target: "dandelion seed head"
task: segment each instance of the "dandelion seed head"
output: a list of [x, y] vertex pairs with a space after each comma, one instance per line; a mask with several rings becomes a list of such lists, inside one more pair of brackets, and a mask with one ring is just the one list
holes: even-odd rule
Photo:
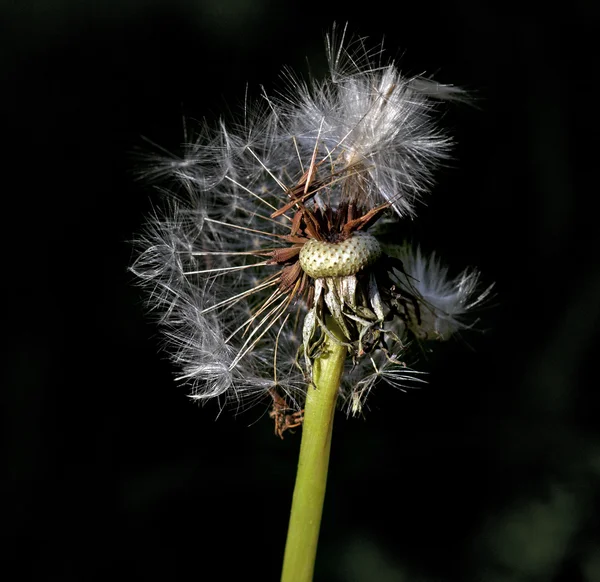
[[[478, 273], [469, 270], [453, 280], [435, 259], [425, 260], [419, 252], [396, 258], [383, 250], [377, 236], [378, 221], [413, 215], [415, 200], [430, 187], [435, 168], [448, 154], [451, 141], [436, 125], [435, 114], [439, 99], [455, 99], [457, 92], [426, 79], [403, 77], [393, 63], [380, 64], [361, 44], [360, 55], [343, 39], [328, 39], [330, 72], [326, 80], [290, 81], [287, 96], [264, 96], [260, 106], [247, 104], [243, 121], [234, 126], [221, 122], [214, 131], [202, 126], [199, 137], [189, 142], [179, 164], [171, 156], [150, 176], [170, 176], [171, 185], [163, 211], [156, 211], [138, 242], [139, 255], [131, 269], [149, 290], [149, 305], [158, 315], [164, 330], [165, 347], [178, 369], [177, 378], [191, 385], [191, 398], [203, 402], [214, 397], [222, 401], [254, 402], [267, 395], [285, 398], [291, 408], [301, 410], [314, 361], [320, 356], [326, 338], [342, 343], [348, 350], [347, 375], [341, 394], [352, 414], [360, 414], [373, 387], [380, 382], [400, 388], [420, 378], [405, 366], [410, 331], [420, 339], [442, 339], [467, 326], [463, 317], [477, 302]], [[342, 334], [335, 338], [328, 327], [333, 320]]]

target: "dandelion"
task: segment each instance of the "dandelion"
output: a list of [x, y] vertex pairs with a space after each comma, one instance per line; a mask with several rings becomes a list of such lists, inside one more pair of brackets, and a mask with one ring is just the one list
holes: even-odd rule
[[[270, 397], [276, 435], [303, 424], [309, 433], [308, 401], [326, 385], [334, 387], [328, 406], [341, 402], [351, 414], [361, 414], [368, 394], [379, 381], [398, 388], [424, 380], [405, 364], [411, 341], [444, 340], [469, 325], [465, 317], [490, 291], [479, 291], [477, 271], [467, 271], [453, 280], [435, 256], [428, 258], [406, 246], [392, 251], [383, 248], [379, 238], [380, 224], [415, 215], [415, 204], [431, 185], [434, 170], [448, 157], [451, 140], [435, 123], [436, 112], [443, 101], [462, 99], [462, 91], [422, 78], [403, 77], [393, 63], [381, 63], [381, 53], [370, 52], [360, 43], [336, 38], [336, 29], [326, 40], [330, 74], [326, 79], [305, 82], [288, 73], [288, 89], [279, 97], [264, 96], [261, 105], [247, 108], [241, 124], [231, 127], [222, 122], [216, 131], [204, 129], [181, 160], [165, 159], [149, 172], [155, 176], [170, 175], [176, 186], [163, 213], [154, 217], [138, 243], [141, 253], [131, 269], [149, 289], [149, 306], [159, 314], [169, 352], [180, 373], [178, 378], [191, 384], [192, 398], [202, 401], [212, 398], [248, 403]], [[290, 579], [302, 579], [295, 570]]]

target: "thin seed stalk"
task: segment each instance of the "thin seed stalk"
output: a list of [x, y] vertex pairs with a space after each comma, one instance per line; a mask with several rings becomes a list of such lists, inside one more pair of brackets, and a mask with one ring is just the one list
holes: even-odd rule
[[[301, 446], [282, 571], [281, 582], [312, 582], [327, 479], [333, 423], [337, 397], [347, 353], [346, 347], [336, 343], [327, 336], [322, 355], [315, 360], [313, 370], [313, 383], [309, 386], [305, 407]], [[331, 332], [341, 340], [341, 333], [337, 325], [330, 318], [328, 325]]]

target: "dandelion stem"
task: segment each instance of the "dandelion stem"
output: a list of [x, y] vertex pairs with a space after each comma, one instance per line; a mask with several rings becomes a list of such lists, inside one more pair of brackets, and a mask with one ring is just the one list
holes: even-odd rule
[[[326, 337], [322, 355], [315, 360], [313, 371], [314, 385], [309, 386], [305, 407], [301, 446], [284, 559], [281, 582], [312, 582], [326, 485], [335, 407], [347, 350], [345, 346], [333, 341], [330, 337]], [[338, 327], [330, 317], [327, 323], [330, 331], [341, 341], [342, 335]]]

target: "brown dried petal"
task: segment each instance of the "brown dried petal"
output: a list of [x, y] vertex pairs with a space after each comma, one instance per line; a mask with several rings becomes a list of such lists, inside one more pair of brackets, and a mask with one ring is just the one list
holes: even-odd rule
[[302, 273], [302, 269], [298, 261], [292, 265], [286, 266], [281, 272], [279, 289], [284, 292], [290, 290], [295, 284], [299, 278]]
[[392, 205], [389, 203], [385, 203], [371, 210], [362, 216], [356, 219], [350, 221], [345, 224], [342, 231], [345, 234], [349, 234], [357, 230], [370, 226], [381, 217], [382, 212]]
[[302, 247], [300, 246], [281, 248], [274, 250], [271, 254], [272, 258], [269, 260], [269, 264], [278, 263], [283, 263], [288, 261], [296, 257], [300, 252]]

